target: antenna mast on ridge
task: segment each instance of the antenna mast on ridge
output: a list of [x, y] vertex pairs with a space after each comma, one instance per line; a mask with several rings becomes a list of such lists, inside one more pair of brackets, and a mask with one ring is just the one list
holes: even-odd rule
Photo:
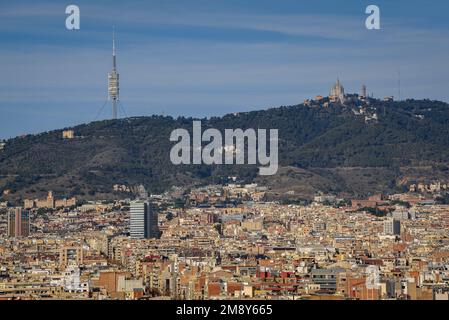
[[116, 56], [116, 52], [115, 31], [115, 27], [113, 28], [112, 51], [112, 62], [113, 66], [112, 71], [108, 73], [108, 97], [112, 102], [112, 118], [117, 120], [117, 103], [119, 100], [119, 74], [117, 73]]

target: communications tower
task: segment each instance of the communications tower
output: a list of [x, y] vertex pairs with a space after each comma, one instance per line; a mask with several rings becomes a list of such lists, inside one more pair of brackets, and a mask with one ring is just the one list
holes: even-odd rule
[[113, 31], [112, 48], [112, 67], [113, 65], [112, 71], [108, 73], [108, 100], [112, 101], [112, 118], [117, 120], [117, 104], [119, 100], [119, 75], [117, 71], [116, 58], [116, 53], [115, 34], [115, 30]]

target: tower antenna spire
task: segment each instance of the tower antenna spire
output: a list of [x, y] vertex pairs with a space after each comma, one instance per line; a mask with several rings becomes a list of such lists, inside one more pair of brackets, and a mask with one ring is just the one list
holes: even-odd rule
[[115, 25], [113, 28], [113, 40], [112, 38], [113, 42], [113, 55], [115, 55]]
[[116, 68], [116, 48], [115, 31], [115, 25], [113, 28], [112, 46], [113, 65], [114, 71]]

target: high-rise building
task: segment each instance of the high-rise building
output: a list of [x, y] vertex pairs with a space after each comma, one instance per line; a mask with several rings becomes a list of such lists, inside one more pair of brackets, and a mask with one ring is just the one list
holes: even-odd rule
[[130, 211], [130, 234], [131, 238], [137, 239], [152, 238], [157, 238], [159, 234], [158, 225], [158, 215], [152, 204], [145, 201], [137, 200], [131, 202]]
[[387, 235], [400, 235], [401, 230], [400, 221], [392, 218], [391, 218], [384, 221], [384, 234]]
[[21, 207], [17, 207], [12, 210], [8, 213], [8, 237], [26, 237], [30, 234], [30, 229], [29, 212]]

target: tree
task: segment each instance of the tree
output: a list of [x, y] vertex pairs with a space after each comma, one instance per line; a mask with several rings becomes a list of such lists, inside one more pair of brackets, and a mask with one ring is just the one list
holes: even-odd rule
[[214, 223], [214, 228], [221, 236], [222, 234], [222, 225], [220, 223], [216, 223], [215, 225]]
[[166, 215], [166, 220], [171, 221], [174, 217], [172, 212], [168, 212]]

